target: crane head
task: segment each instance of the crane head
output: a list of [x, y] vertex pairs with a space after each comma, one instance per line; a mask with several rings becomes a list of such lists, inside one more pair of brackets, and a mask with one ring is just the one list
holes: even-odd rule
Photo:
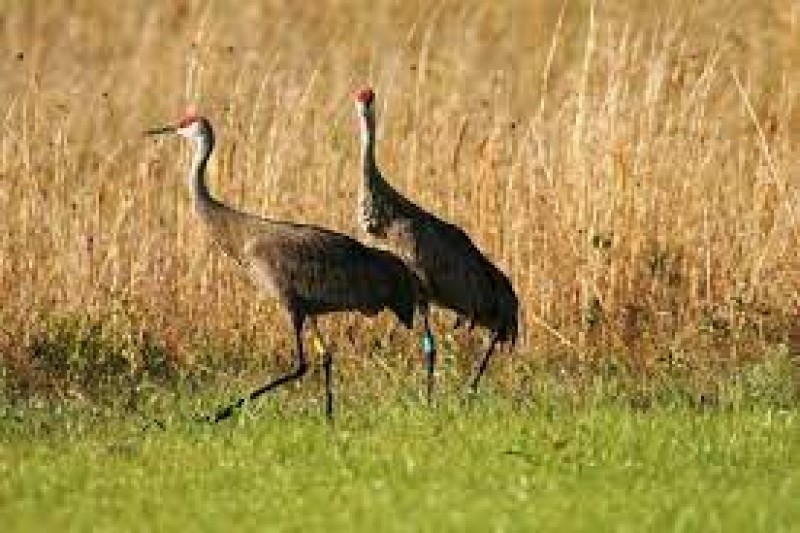
[[145, 132], [147, 135], [174, 134], [189, 138], [197, 138], [207, 136], [211, 130], [209, 122], [203, 117], [197, 114], [196, 110], [190, 106], [176, 123], [160, 127], [150, 129]]
[[365, 87], [357, 92], [355, 95], [355, 99], [357, 106], [367, 108], [371, 107], [375, 96], [373, 90], [369, 87]]

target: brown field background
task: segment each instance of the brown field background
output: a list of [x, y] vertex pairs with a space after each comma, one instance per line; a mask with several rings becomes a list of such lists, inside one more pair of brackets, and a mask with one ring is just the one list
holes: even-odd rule
[[[799, 343], [800, 216], [800, 3], [787, 1], [446, 1], [147, 1], [133, 2], [0, 0], [0, 345], [7, 360], [25, 361], [32, 341], [53, 316], [84, 314], [120, 335], [152, 335], [176, 360], [190, 362], [209, 347], [261, 357], [283, 357], [290, 343], [286, 321], [272, 302], [259, 299], [233, 265], [208, 242], [192, 211], [185, 179], [190, 147], [178, 139], [145, 140], [142, 130], [173, 120], [191, 103], [213, 121], [219, 139], [209, 178], [213, 191], [231, 205], [279, 219], [316, 223], [359, 236], [355, 220], [359, 149], [351, 93], [367, 82], [376, 89], [379, 130], [378, 160], [390, 181], [418, 203], [465, 228], [482, 250], [509, 274], [523, 302], [522, 339], [513, 357], [591, 360], [611, 354], [644, 369], [667, 357], [714, 364], [758, 359], [774, 348]], [[392, 329], [391, 321], [338, 316], [323, 323], [350, 368]], [[397, 332], [391, 337], [410, 367], [418, 364], [418, 338]], [[440, 332], [450, 328], [451, 317], [441, 312], [436, 326]], [[459, 333], [455, 343], [471, 350], [478, 345]]]

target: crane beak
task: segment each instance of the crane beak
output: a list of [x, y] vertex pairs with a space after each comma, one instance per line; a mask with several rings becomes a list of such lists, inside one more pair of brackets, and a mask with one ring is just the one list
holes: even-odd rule
[[149, 129], [145, 131], [145, 135], [157, 135], [171, 133], [175, 133], [177, 130], [176, 126], [171, 125], [161, 127]]

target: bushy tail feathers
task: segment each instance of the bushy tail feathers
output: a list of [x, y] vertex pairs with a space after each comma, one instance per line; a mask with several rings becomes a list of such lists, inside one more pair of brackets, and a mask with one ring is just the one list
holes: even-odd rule
[[396, 273], [394, 277], [395, 282], [388, 306], [394, 313], [402, 324], [408, 329], [412, 329], [414, 324], [414, 316], [416, 308], [417, 295], [420, 285], [418, 278], [400, 259], [392, 256], [394, 267]]
[[509, 280], [505, 275], [501, 274], [496, 287], [496, 296], [497, 314], [499, 319], [498, 330], [498, 339], [502, 342], [509, 342], [512, 348], [515, 346], [518, 338], [519, 328], [519, 317], [520, 307], [519, 300]]

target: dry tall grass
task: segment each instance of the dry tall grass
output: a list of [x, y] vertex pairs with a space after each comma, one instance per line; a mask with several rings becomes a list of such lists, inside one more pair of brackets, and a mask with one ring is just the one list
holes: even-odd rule
[[[286, 322], [272, 303], [258, 300], [233, 266], [209, 244], [193, 215], [184, 181], [188, 152], [182, 142], [145, 140], [141, 130], [174, 118], [190, 102], [214, 121], [220, 142], [212, 169], [213, 190], [232, 205], [282, 219], [312, 222], [357, 235], [354, 213], [358, 177], [358, 147], [350, 94], [366, 81], [376, 87], [380, 125], [379, 160], [392, 182], [421, 204], [464, 227], [484, 251], [509, 273], [524, 305], [524, 332], [518, 356], [623, 354], [642, 367], [664, 355], [736, 361], [761, 355], [768, 346], [787, 341], [800, 296], [798, 141], [800, 137], [800, 5], [795, 2], [707, 1], [625, 2], [533, 0], [445, 2], [333, 0], [325, 2], [240, 1], [49, 2], [1, 0], [0, 5], [0, 285], [5, 353], [16, 355], [42, 320], [56, 312], [86, 312], [126, 331], [145, 330], [163, 340], [176, 356], [188, 358], [209, 341], [272, 354], [288, 346]], [[350, 324], [358, 339], [371, 343], [389, 324], [344, 318], [327, 323], [334, 336], [344, 337]], [[400, 345], [411, 359], [417, 350], [405, 335]]]

